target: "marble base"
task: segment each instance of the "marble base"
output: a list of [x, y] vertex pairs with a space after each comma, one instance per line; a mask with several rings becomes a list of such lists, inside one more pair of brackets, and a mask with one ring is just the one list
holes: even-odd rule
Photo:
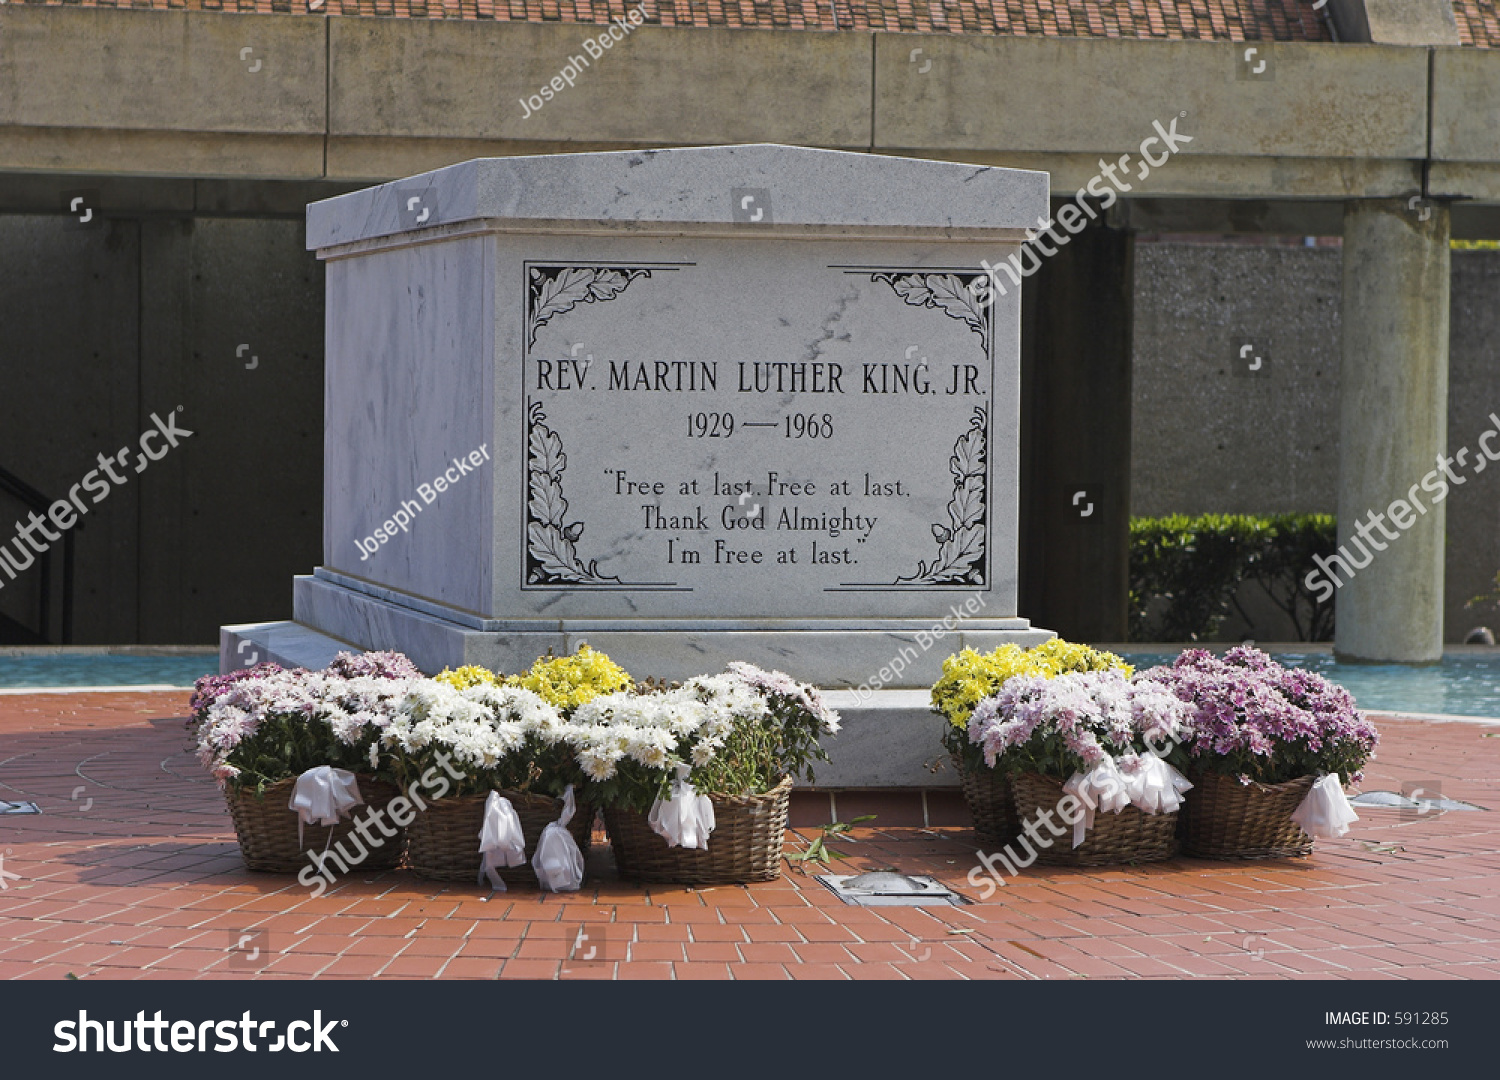
[[224, 673], [266, 662], [275, 663], [287, 668], [321, 669], [327, 667], [341, 651], [364, 651], [352, 643], [340, 640], [293, 622], [282, 622], [230, 625], [220, 627], [220, 672]]
[[489, 619], [320, 569], [315, 575], [294, 579], [294, 619], [298, 624], [365, 649], [400, 649], [426, 672], [473, 663], [508, 673], [526, 669], [540, 655], [573, 653], [582, 643], [604, 651], [636, 676], [678, 680], [721, 669], [733, 659], [782, 670], [824, 688], [927, 688], [939, 676], [943, 658], [965, 647], [986, 651], [1008, 642], [1028, 647], [1054, 636], [1021, 618], [983, 620], [946, 614], [950, 628], [939, 619], [834, 620], [741, 619], [711, 620]]
[[[832, 760], [816, 768], [817, 789], [908, 789], [956, 787], [957, 777], [940, 743], [943, 720], [931, 711], [926, 688], [876, 691], [830, 690], [825, 698], [844, 718], [840, 734], [824, 742]], [[269, 660], [291, 667], [324, 668], [338, 652], [352, 645], [291, 621], [221, 627], [221, 671]], [[706, 654], [698, 652], [699, 666], [687, 663], [676, 677], [689, 676], [720, 666], [700, 659]], [[786, 667], [800, 674], [804, 670], [806, 653], [787, 658]], [[616, 655], [618, 650], [591, 633], [587, 639]], [[948, 648], [930, 650], [940, 663]], [[426, 670], [437, 670], [443, 665], [418, 662]], [[393, 647], [390, 641], [376, 641], [374, 646]], [[1029, 631], [1041, 639], [1044, 631]], [[583, 640], [574, 633], [570, 640]]]

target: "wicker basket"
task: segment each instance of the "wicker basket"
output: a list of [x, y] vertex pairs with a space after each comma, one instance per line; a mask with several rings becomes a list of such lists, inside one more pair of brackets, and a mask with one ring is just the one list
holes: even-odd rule
[[1307, 856], [1312, 852], [1313, 841], [1291, 818], [1317, 779], [1311, 775], [1274, 785], [1255, 782], [1243, 786], [1236, 778], [1207, 773], [1191, 776], [1195, 787], [1185, 800], [1181, 828], [1184, 854], [1213, 859], [1260, 859]]
[[999, 848], [1011, 843], [1020, 833], [1020, 823], [1016, 815], [1010, 775], [985, 767], [969, 770], [958, 755], [953, 755], [952, 759], [959, 776], [962, 793], [971, 817], [978, 842], [981, 846]]
[[[1069, 830], [1049, 847], [1039, 849], [1035, 862], [1047, 865], [1090, 866], [1157, 861], [1172, 857], [1177, 851], [1177, 813], [1148, 814], [1133, 806], [1128, 806], [1117, 813], [1102, 810], [1095, 813], [1093, 826], [1087, 830], [1084, 842], [1076, 848], [1072, 847], [1072, 829], [1054, 813], [1058, 826]], [[1033, 773], [1023, 773], [1013, 779], [1015, 812], [1021, 822], [1034, 820], [1040, 811], [1053, 811], [1064, 798], [1063, 781]], [[1045, 838], [1053, 834], [1040, 825], [1037, 832]], [[1040, 847], [1027, 838], [1020, 842], [1032, 847]]]
[[647, 814], [625, 809], [605, 808], [604, 815], [620, 876], [635, 881], [692, 885], [733, 884], [775, 880], [781, 876], [781, 859], [793, 783], [789, 776], [766, 794], [745, 796], [710, 795], [717, 821], [706, 850], [671, 847], [650, 828]]
[[368, 853], [356, 864], [362, 871], [383, 871], [395, 868], [401, 861], [405, 838], [398, 826], [396, 836], [387, 838], [377, 826], [366, 830], [383, 843], [377, 848], [355, 835], [355, 825], [370, 808], [384, 808], [401, 793], [395, 786], [362, 774], [356, 778], [364, 805], [353, 809], [351, 815], [332, 827], [310, 824], [303, 826], [299, 843], [299, 815], [288, 806], [297, 781], [292, 777], [267, 786], [261, 798], [248, 788], [226, 791], [226, 799], [246, 867], [252, 871], [295, 873], [312, 864], [306, 853], [330, 851], [329, 868], [334, 868], [363, 851]]
[[[478, 846], [488, 794], [452, 797], [429, 802], [426, 810], [418, 813], [408, 828], [407, 862], [410, 869], [423, 878], [479, 884], [482, 857]], [[526, 862], [516, 867], [499, 867], [496, 872], [507, 885], [538, 885], [530, 862], [545, 826], [559, 820], [563, 801], [548, 796], [501, 790], [517, 812], [524, 838]], [[583, 853], [589, 851], [594, 815], [592, 806], [579, 806], [567, 827]]]

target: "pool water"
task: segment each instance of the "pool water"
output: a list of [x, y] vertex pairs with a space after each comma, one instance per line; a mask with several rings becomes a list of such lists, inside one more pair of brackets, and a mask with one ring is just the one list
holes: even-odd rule
[[0, 688], [137, 686], [152, 685], [191, 687], [199, 677], [219, 671], [217, 653], [185, 655], [121, 655], [87, 653], [80, 654], [0, 655]]
[[[1449, 654], [1439, 664], [1420, 668], [1391, 664], [1340, 664], [1327, 654], [1277, 653], [1273, 657], [1284, 665], [1315, 671], [1351, 691], [1361, 709], [1373, 712], [1398, 712], [1500, 718], [1500, 655]], [[1124, 650], [1120, 653], [1138, 669], [1172, 662], [1177, 654]]]
[[[1277, 653], [1274, 658], [1285, 665], [1310, 669], [1350, 689], [1362, 709], [1375, 712], [1402, 712], [1500, 718], [1500, 655], [1449, 654], [1440, 664], [1427, 667], [1339, 664], [1327, 653]], [[218, 671], [218, 659], [215, 653], [184, 655], [114, 655], [101, 652], [82, 654], [0, 655], [0, 688], [131, 686], [158, 685], [187, 688], [200, 677]], [[1139, 669], [1172, 662], [1177, 653], [1125, 650], [1120, 653]]]

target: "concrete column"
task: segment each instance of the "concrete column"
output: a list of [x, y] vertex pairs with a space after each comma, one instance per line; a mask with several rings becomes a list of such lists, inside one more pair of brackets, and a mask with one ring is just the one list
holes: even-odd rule
[[[1344, 583], [1337, 592], [1336, 655], [1350, 661], [1425, 663], [1442, 658], [1446, 502], [1433, 501], [1445, 474], [1437, 466], [1445, 453], [1447, 426], [1450, 278], [1450, 217], [1447, 205], [1401, 200], [1365, 200], [1346, 203], [1344, 221], [1338, 523], [1341, 560], [1330, 565]], [[1462, 487], [1450, 482], [1448, 497], [1463, 498]]]
[[1094, 223], [1042, 261], [1040, 272], [1024, 285], [1022, 340], [1022, 461], [1019, 613], [1072, 641], [1123, 642], [1128, 622], [1128, 542], [1133, 321], [1133, 233]]

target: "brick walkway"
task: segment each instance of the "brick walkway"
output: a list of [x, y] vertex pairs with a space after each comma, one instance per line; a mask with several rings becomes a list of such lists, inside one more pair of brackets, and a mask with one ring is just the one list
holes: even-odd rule
[[[1079, 977], [1492, 978], [1500, 971], [1500, 813], [1461, 812], [1406, 818], [1396, 811], [1366, 809], [1349, 838], [1320, 844], [1311, 859], [1243, 864], [1180, 860], [1137, 868], [1070, 870], [1034, 868], [988, 901], [959, 908], [852, 908], [795, 870], [775, 884], [698, 890], [638, 887], [615, 880], [608, 849], [595, 847], [584, 892], [563, 897], [428, 883], [402, 872], [356, 877], [315, 900], [292, 879], [244, 872], [221, 796], [194, 760], [182, 727], [183, 694], [0, 695], [0, 798], [37, 800], [44, 815], [0, 818], [0, 978], [493, 978], [1075, 978]], [[1366, 790], [1440, 783], [1443, 795], [1500, 810], [1500, 736], [1500, 726], [1387, 721]], [[859, 830], [847, 866], [932, 874], [965, 891], [974, 851], [965, 829], [880, 828]]]

